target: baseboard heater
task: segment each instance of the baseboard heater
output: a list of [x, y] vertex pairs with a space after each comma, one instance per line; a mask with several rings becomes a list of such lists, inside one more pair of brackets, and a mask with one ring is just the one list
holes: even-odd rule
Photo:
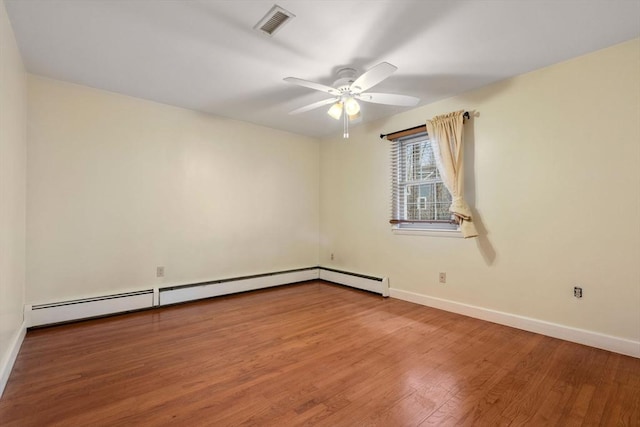
[[300, 282], [318, 279], [318, 267], [309, 267], [300, 269], [231, 278], [205, 282], [192, 284], [160, 288], [159, 291], [160, 295], [159, 302], [159, 306], [170, 305], [195, 300], [243, 292]]
[[48, 325], [120, 313], [153, 307], [154, 293], [153, 289], [122, 293], [97, 297], [72, 300], [47, 304], [25, 305], [25, 319], [28, 327]]
[[319, 278], [326, 281], [360, 289], [379, 294], [385, 297], [389, 297], [389, 282], [388, 278], [382, 278], [356, 273], [350, 272], [324, 267], [319, 267]]
[[376, 293], [386, 297], [389, 296], [389, 283], [387, 278], [381, 278], [317, 266], [306, 268], [231, 278], [184, 285], [172, 286], [79, 299], [43, 304], [25, 305], [25, 321], [28, 328], [63, 323], [78, 320], [105, 316], [155, 307], [232, 294], [283, 285], [319, 279]]

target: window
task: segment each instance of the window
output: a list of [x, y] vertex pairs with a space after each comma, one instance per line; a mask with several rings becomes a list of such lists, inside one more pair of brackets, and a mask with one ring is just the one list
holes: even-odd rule
[[392, 141], [392, 180], [393, 184], [392, 199], [392, 211], [391, 222], [396, 230], [433, 230], [448, 231], [457, 230], [457, 226], [449, 210], [452, 200], [451, 195], [444, 184], [437, 168], [433, 151], [426, 132], [416, 134], [396, 139]]

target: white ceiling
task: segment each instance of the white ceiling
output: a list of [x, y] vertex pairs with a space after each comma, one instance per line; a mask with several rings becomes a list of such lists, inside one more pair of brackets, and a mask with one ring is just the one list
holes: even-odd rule
[[[283, 78], [291, 76], [332, 85], [338, 68], [351, 67], [362, 72], [384, 60], [400, 68], [392, 76], [375, 87], [375, 92], [391, 92], [421, 97], [421, 105], [640, 36], [640, 0], [374, 0], [364, 1], [334, 0], [220, 0], [216, 1], [162, 0], [4, 0], [28, 72], [44, 76], [316, 137], [341, 132], [341, 123], [330, 118], [324, 108], [293, 116], [288, 111], [328, 97], [324, 94], [283, 82]], [[270, 39], [252, 29], [275, 2], [297, 16]], [[396, 114], [406, 108], [363, 104], [363, 122]]]

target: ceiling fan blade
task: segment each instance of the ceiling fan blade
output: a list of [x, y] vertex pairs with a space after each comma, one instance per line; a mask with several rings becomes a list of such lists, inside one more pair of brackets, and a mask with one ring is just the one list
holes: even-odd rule
[[291, 114], [297, 114], [312, 110], [335, 102], [339, 99], [337, 98], [332, 98], [323, 100], [304, 106], [290, 112], [288, 113]]
[[397, 71], [397, 67], [386, 62], [383, 62], [370, 69], [359, 77], [351, 84], [350, 89], [353, 93], [360, 93], [374, 86], [390, 76], [393, 72]]
[[367, 102], [381, 104], [393, 105], [400, 106], [413, 106], [417, 105], [420, 100], [419, 98], [411, 96], [394, 94], [384, 93], [374, 93], [369, 92], [355, 95], [356, 98], [362, 101]]
[[305, 80], [293, 77], [288, 77], [283, 80], [290, 83], [320, 91], [331, 94], [337, 96], [341, 93], [335, 88], [318, 83]]

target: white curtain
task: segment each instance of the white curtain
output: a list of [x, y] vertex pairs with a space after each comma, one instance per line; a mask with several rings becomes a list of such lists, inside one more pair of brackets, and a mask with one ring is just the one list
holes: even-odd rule
[[479, 236], [472, 220], [470, 209], [463, 197], [464, 168], [463, 163], [463, 117], [464, 111], [458, 111], [438, 116], [426, 122], [427, 131], [435, 158], [437, 167], [443, 179], [444, 184], [452, 195], [452, 203], [449, 209], [459, 223], [462, 236], [466, 238]]

